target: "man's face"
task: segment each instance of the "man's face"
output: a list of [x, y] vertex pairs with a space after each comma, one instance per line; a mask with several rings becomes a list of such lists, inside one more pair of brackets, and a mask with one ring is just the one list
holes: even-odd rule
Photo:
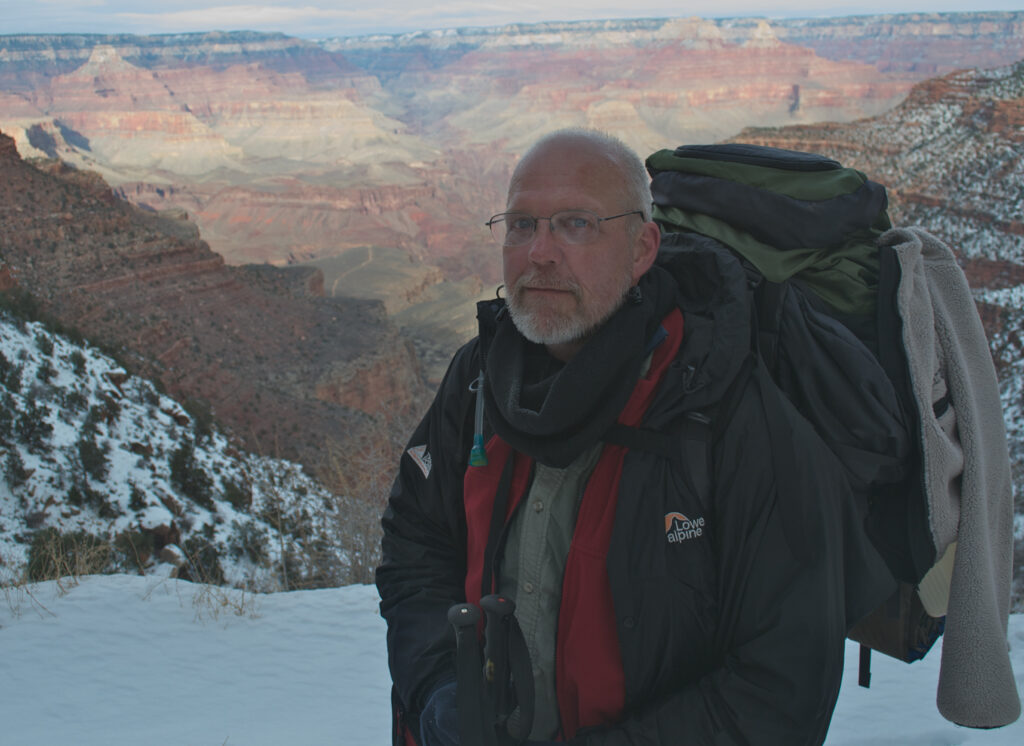
[[[637, 230], [641, 215], [632, 215], [600, 223], [600, 234], [594, 242], [579, 246], [566, 243], [551, 234], [549, 220], [539, 220], [532, 240], [523, 246], [503, 247], [503, 267], [509, 310], [516, 327], [529, 340], [546, 345], [552, 354], [565, 360], [577, 351], [589, 335], [619, 308], [627, 291], [650, 266], [657, 248], [657, 227], [649, 222]], [[552, 143], [523, 163], [510, 188], [506, 210], [544, 218], [564, 210], [588, 210], [603, 218], [636, 209], [641, 205], [627, 204], [621, 170], [591, 144], [561, 140]], [[654, 244], [649, 246], [653, 230]]]

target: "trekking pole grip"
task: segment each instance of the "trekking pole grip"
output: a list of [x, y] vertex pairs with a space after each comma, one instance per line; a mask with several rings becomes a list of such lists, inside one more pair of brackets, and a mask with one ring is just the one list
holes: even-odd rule
[[483, 667], [485, 695], [498, 725], [503, 725], [511, 713], [514, 706], [509, 688], [509, 623], [515, 609], [515, 602], [511, 599], [495, 593], [481, 598], [480, 605], [486, 619], [485, 628], [484, 663]]
[[459, 603], [450, 607], [447, 614], [449, 623], [455, 628], [456, 636], [458, 641], [467, 628], [475, 628], [481, 617], [481, 613], [479, 608], [473, 604], [469, 603]]
[[449, 608], [447, 617], [455, 632], [456, 640], [456, 704], [460, 744], [467, 745], [495, 746], [495, 734], [493, 723], [488, 722], [484, 715], [483, 696], [483, 678], [480, 647], [477, 630], [481, 615], [480, 609], [473, 604], [461, 603]]

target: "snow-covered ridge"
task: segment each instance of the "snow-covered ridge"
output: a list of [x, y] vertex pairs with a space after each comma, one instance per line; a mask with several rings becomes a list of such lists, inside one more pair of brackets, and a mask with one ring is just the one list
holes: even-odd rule
[[347, 518], [360, 507], [334, 495], [291, 462], [255, 456], [242, 451], [200, 415], [198, 419], [145, 380], [129, 375], [117, 362], [94, 347], [79, 344], [51, 332], [41, 323], [24, 321], [0, 311], [0, 558], [8, 573], [16, 574], [27, 561], [30, 543], [40, 531], [85, 532], [125, 547], [119, 569], [144, 572], [156, 563], [164, 543], [176, 546], [195, 562], [183, 566], [190, 576], [263, 590], [340, 584], [352, 580], [352, 564], [361, 559], [343, 546], [342, 507]]

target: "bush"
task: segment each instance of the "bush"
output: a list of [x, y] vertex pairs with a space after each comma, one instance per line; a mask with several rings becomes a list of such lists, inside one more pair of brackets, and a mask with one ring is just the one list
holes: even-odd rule
[[201, 536], [192, 536], [184, 541], [182, 548], [185, 554], [186, 560], [179, 573], [178, 578], [195, 582], [219, 585], [224, 583], [225, 577], [216, 548], [206, 539]]
[[347, 583], [373, 583], [375, 569], [381, 562], [381, 540], [382, 530], [380, 520], [383, 507], [375, 501], [346, 496], [338, 497], [340, 508], [338, 515], [338, 530], [340, 541], [345, 551], [348, 577]]
[[76, 389], [66, 393], [63, 400], [63, 407], [65, 416], [67, 417], [66, 422], [70, 422], [70, 417], [85, 409], [88, 403], [88, 399], [84, 393]]
[[121, 412], [121, 404], [109, 396], [101, 394], [102, 400], [100, 403], [91, 406], [84, 423], [83, 427], [91, 430], [97, 432], [101, 423], [111, 423], [119, 419]]
[[242, 511], [248, 511], [252, 504], [252, 492], [250, 488], [241, 486], [228, 479], [222, 479], [223, 498], [228, 502], [237, 510]]
[[43, 361], [37, 370], [36, 378], [43, 383], [49, 383], [56, 375], [56, 371], [50, 361]]
[[30, 452], [39, 453], [44, 449], [47, 439], [52, 435], [53, 427], [44, 419], [49, 413], [49, 408], [33, 401], [27, 404], [27, 409], [18, 416], [15, 425], [15, 430], [21, 442], [26, 445]]
[[48, 335], [40, 333], [37, 333], [34, 340], [37, 348], [42, 353], [47, 356], [52, 355], [54, 348], [54, 342], [52, 337]]
[[128, 530], [120, 533], [114, 538], [115, 560], [123, 569], [130, 572], [143, 571], [152, 557], [155, 549], [153, 534], [144, 531]]
[[152, 383], [147, 381], [142, 384], [142, 399], [145, 404], [151, 407], [158, 407], [160, 403], [160, 394], [157, 388], [158, 383]]
[[5, 480], [12, 490], [22, 485], [27, 481], [29, 474], [20, 453], [17, 448], [12, 447], [8, 451], [5, 458], [5, 468], [4, 472]]
[[86, 371], [86, 359], [83, 353], [79, 350], [74, 350], [69, 357], [69, 361], [76, 376], [80, 377], [84, 375]]
[[246, 558], [254, 564], [263, 568], [270, 564], [269, 538], [266, 529], [252, 523], [245, 523], [233, 522], [234, 531], [228, 543], [228, 549], [232, 556], [237, 559]]
[[19, 288], [15, 288], [0, 292], [0, 309], [6, 310], [13, 316], [23, 321], [32, 321], [39, 320], [42, 316], [38, 302], [29, 292]]
[[197, 443], [202, 443], [204, 440], [208, 441], [212, 439], [214, 419], [209, 403], [193, 398], [189, 398], [183, 403], [183, 407], [188, 414], [192, 417], [194, 436]]
[[213, 483], [211, 479], [197, 462], [195, 458], [194, 445], [186, 439], [172, 455], [170, 461], [170, 477], [172, 485], [183, 495], [191, 499], [198, 504], [210, 510], [215, 510], [212, 494]]
[[129, 506], [132, 510], [137, 511], [145, 510], [148, 506], [148, 501], [146, 500], [145, 493], [136, 485], [133, 482], [130, 486], [130, 497]]
[[18, 393], [21, 388], [21, 378], [22, 370], [21, 366], [11, 363], [0, 351], [0, 386], [2, 386], [12, 393]]
[[17, 413], [17, 409], [13, 399], [7, 392], [0, 391], [0, 443], [7, 442], [14, 434], [14, 424]]
[[28, 560], [26, 570], [28, 579], [33, 582], [66, 578], [77, 578], [84, 575], [106, 572], [110, 569], [111, 551], [107, 542], [85, 531], [69, 532], [65, 534], [54, 528], [47, 528], [36, 532], [33, 536], [28, 551]]
[[109, 445], [105, 443], [101, 445], [97, 443], [94, 433], [84, 431], [77, 442], [79, 457], [83, 468], [88, 475], [99, 482], [106, 479], [109, 468], [108, 458], [109, 450]]
[[80, 507], [93, 507], [101, 518], [116, 518], [121, 514], [115, 505], [109, 502], [103, 494], [84, 483], [73, 484], [69, 491], [66, 499], [70, 504]]

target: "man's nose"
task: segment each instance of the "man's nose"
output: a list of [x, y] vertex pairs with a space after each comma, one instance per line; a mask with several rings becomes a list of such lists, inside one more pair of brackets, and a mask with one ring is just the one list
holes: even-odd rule
[[561, 257], [561, 246], [552, 230], [551, 221], [547, 219], [538, 219], [535, 231], [529, 245], [529, 260], [536, 264], [544, 264], [557, 262]]

